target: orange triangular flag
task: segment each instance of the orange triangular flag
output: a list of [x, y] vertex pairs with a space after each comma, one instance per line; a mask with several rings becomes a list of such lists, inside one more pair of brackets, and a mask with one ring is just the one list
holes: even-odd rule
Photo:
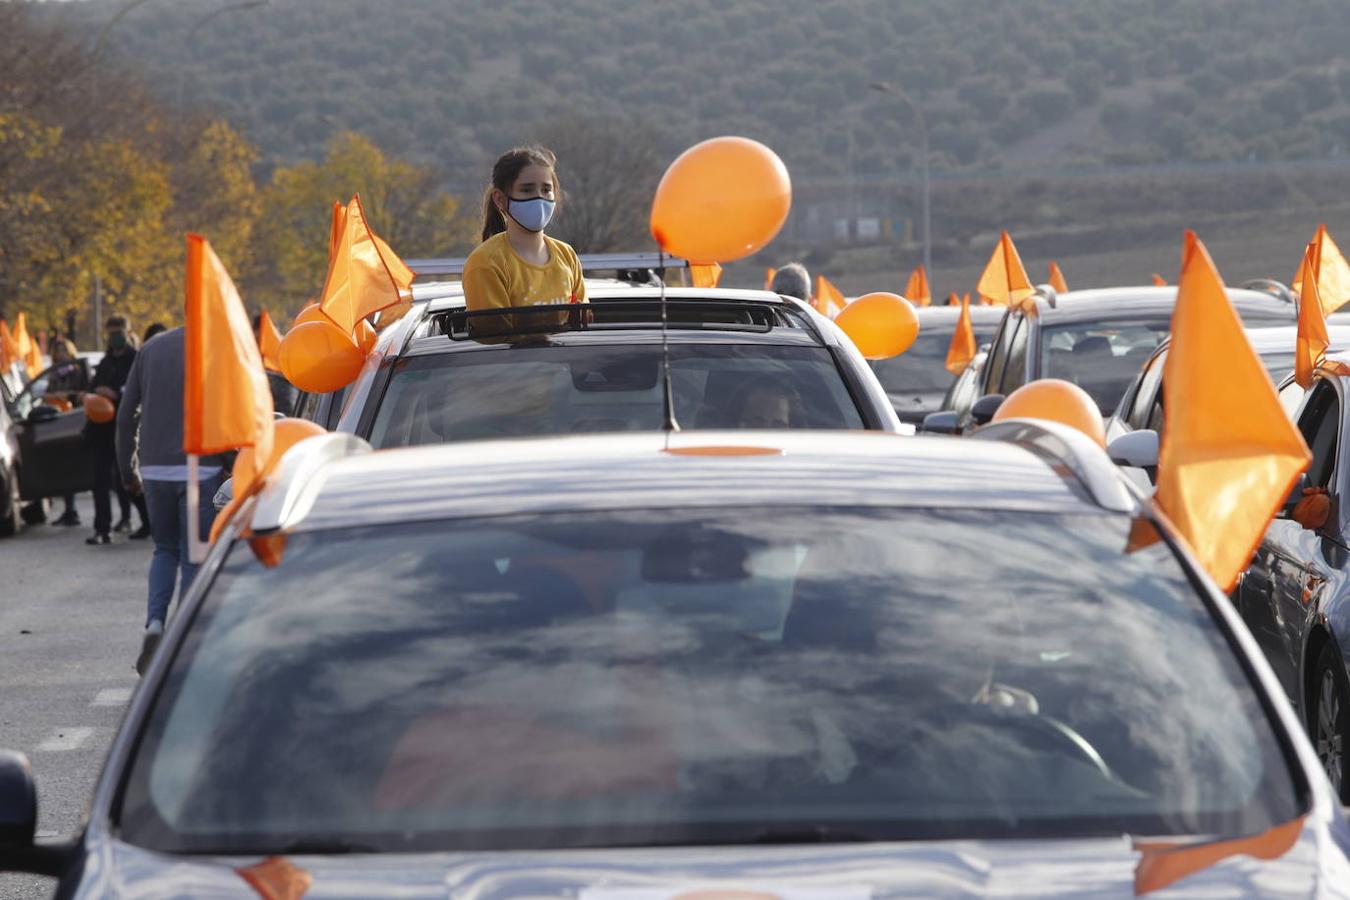
[[925, 268], [922, 264], [911, 272], [905, 289], [904, 296], [912, 304], [916, 306], [929, 306], [931, 302], [931, 292]]
[[[1317, 275], [1318, 287], [1324, 312], [1329, 315], [1350, 301], [1350, 265], [1330, 235], [1324, 224], [1319, 224], [1312, 241], [1317, 247], [1315, 271]], [[1290, 287], [1296, 294], [1301, 292], [1303, 264]]]
[[960, 375], [975, 357], [977, 350], [977, 346], [969, 309], [969, 301], [962, 303], [961, 309], [949, 348], [945, 363], [946, 369], [954, 375]]
[[1065, 278], [1062, 271], [1055, 261], [1049, 262], [1049, 283], [1055, 289], [1057, 293], [1067, 293], [1069, 289]]
[[23, 362], [30, 378], [36, 377], [42, 371], [42, 362], [40, 352], [36, 342], [29, 335], [26, 324], [26, 314], [22, 311], [17, 314], [13, 333], [13, 337], [19, 360]]
[[1298, 307], [1295, 362], [1295, 380], [1305, 389], [1312, 387], [1314, 373], [1318, 364], [1324, 357], [1330, 343], [1327, 329], [1326, 316], [1320, 296], [1319, 284], [1317, 278], [1319, 245], [1313, 241], [1306, 249], [1300, 275], [1301, 289]]
[[717, 262], [709, 264], [690, 264], [692, 286], [698, 288], [714, 288], [718, 286], [722, 272], [722, 267]]
[[812, 303], [818, 311], [831, 318], [838, 314], [847, 304], [847, 300], [841, 291], [826, 278], [822, 275], [818, 275], [815, 296]]
[[[946, 305], [951, 306], [960, 306], [962, 301], [958, 297], [956, 293], [952, 292], [948, 296]], [[969, 302], [969, 298], [967, 294], [966, 302]]]
[[1153, 273], [1151, 277], [1153, 285], [1158, 286], [1167, 286], [1167, 280], [1157, 273]]
[[262, 361], [265, 369], [276, 372], [280, 372], [280, 347], [282, 336], [267, 311], [263, 310], [260, 315], [259, 332], [259, 344]]
[[206, 455], [246, 446], [254, 447], [255, 476], [262, 474], [272, 453], [274, 416], [271, 393], [249, 317], [231, 279], [207, 241], [199, 235], [188, 234], [185, 316], [184, 451], [189, 454]]
[[0, 373], [8, 372], [10, 368], [14, 363], [22, 358], [19, 352], [17, 344], [8, 325], [4, 320], [0, 320]]
[[772, 287], [772, 283], [778, 269], [771, 267], [766, 268], [764, 286], [764, 290], [769, 291]]
[[320, 309], [345, 332], [351, 334], [359, 321], [379, 311], [395, 305], [410, 291], [413, 274], [381, 239], [370, 230], [358, 195], [353, 197], [344, 214], [342, 231], [332, 258], [320, 301]]
[[1008, 232], [1004, 230], [978, 283], [977, 290], [981, 296], [998, 305], [1017, 305], [1035, 292]]
[[1303, 438], [1283, 410], [1267, 372], [1250, 345], [1208, 252], [1192, 231], [1185, 232], [1183, 261], [1171, 326], [1171, 343], [1163, 374], [1164, 408], [1168, 411], [1161, 443], [1156, 498], [1185, 538], [1201, 564], [1225, 592], [1231, 590], [1259, 544], [1266, 527], [1311, 459]]

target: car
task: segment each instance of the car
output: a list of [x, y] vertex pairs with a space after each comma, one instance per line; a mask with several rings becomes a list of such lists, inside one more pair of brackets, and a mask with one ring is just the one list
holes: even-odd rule
[[[1347, 391], [1350, 385], [1350, 354], [1333, 352], [1316, 371], [1313, 385], [1306, 394], [1290, 378], [1282, 386], [1300, 401], [1293, 417], [1313, 455], [1309, 468], [1267, 531], [1233, 595], [1241, 615], [1271, 664], [1287, 696], [1313, 740], [1321, 762], [1343, 802], [1350, 802], [1350, 775], [1346, 762], [1350, 744], [1350, 683], [1350, 571], [1346, 549], [1350, 541], [1350, 468], [1347, 464]], [[1309, 490], [1324, 491], [1330, 503], [1325, 521], [1305, 518], [1297, 506]]]
[[[1108, 441], [1132, 431], [1148, 429], [1161, 433], [1163, 417], [1162, 377], [1170, 341], [1168, 337], [1159, 344], [1127, 387], [1105, 426]], [[1297, 334], [1297, 327], [1246, 328], [1246, 335], [1274, 382], [1278, 385], [1286, 410], [1292, 414], [1302, 396], [1301, 390], [1295, 395], [1284, 380], [1294, 367], [1294, 351]], [[1331, 351], [1350, 348], [1350, 325], [1328, 325]]]
[[[1123, 287], [1072, 291], [1057, 295], [1051, 288], [1043, 287], [1019, 307], [1007, 309], [992, 344], [992, 352], [979, 380], [979, 398], [968, 407], [942, 410], [924, 427], [936, 431], [964, 431], [989, 420], [1002, 398], [1024, 384], [1040, 378], [1061, 378], [1079, 385], [1091, 395], [1105, 418], [1110, 416], [1131, 378], [1169, 332], [1176, 286]], [[1265, 290], [1230, 288], [1227, 294], [1247, 327], [1295, 325], [1296, 305]]]
[[59, 381], [69, 392], [87, 386], [92, 371], [86, 358], [79, 359], [49, 368], [14, 389], [16, 381], [0, 380], [0, 466], [0, 537], [16, 535], [22, 523], [37, 524], [46, 520], [46, 499], [93, 489], [93, 466], [91, 452], [83, 437], [85, 415], [79, 404], [63, 409], [46, 401], [52, 385]]
[[[514, 436], [660, 429], [664, 420], [663, 343], [669, 347], [671, 397], [678, 426], [688, 429], [760, 426], [765, 401], [781, 427], [874, 430], [913, 433], [897, 417], [884, 390], [850, 339], [831, 321], [798, 300], [763, 291], [659, 287], [615, 281], [590, 283], [586, 315], [538, 307], [510, 312], [467, 313], [459, 281], [415, 285], [413, 309], [382, 331], [357, 380], [338, 393], [300, 396], [295, 414], [328, 428], [356, 434], [380, 448]], [[531, 318], [549, 317], [548, 335], [529, 334]], [[494, 335], [481, 341], [473, 329], [492, 322]], [[504, 341], [501, 328], [514, 329], [523, 340]], [[662, 330], [662, 296], [666, 303], [668, 327]]]
[[[916, 342], [901, 355], [886, 360], [872, 361], [870, 365], [885, 389], [901, 421], [918, 426], [928, 413], [945, 408], [943, 401], [956, 378], [944, 367], [961, 308], [953, 306], [930, 306], [915, 309], [920, 327]], [[972, 306], [969, 311], [977, 345], [988, 344], [1002, 317], [1003, 309], [991, 306]]]
[[244, 879], [309, 887], [304, 896], [687, 897], [712, 887], [744, 896], [851, 898], [1031, 890], [1039, 896], [1143, 893], [1169, 884], [1181, 892], [1302, 896], [1350, 880], [1345, 857], [1350, 835], [1314, 753], [1249, 633], [1167, 524], [1087, 437], [1060, 425], [1010, 420], [963, 439], [833, 431], [650, 432], [452, 444], [376, 452], [346, 432], [300, 442], [219, 535], [131, 700], [112, 744], [81, 834], [33, 844], [35, 780], [21, 755], [0, 755], [0, 855], [6, 867], [58, 875], [58, 896], [252, 896]]

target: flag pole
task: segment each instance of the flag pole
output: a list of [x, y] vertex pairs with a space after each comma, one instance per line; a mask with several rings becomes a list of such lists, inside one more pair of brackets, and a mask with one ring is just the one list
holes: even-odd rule
[[195, 565], [201, 563], [205, 558], [207, 547], [201, 536], [200, 520], [199, 459], [196, 454], [187, 454], [187, 491], [186, 495], [188, 544], [187, 549], [189, 562]]

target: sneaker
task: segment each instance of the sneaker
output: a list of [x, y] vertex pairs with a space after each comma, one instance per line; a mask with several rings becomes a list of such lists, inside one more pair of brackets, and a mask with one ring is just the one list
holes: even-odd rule
[[125, 533], [131, 531], [131, 522], [129, 518], [121, 518], [116, 524], [112, 530], [116, 533]]
[[148, 524], [142, 524], [138, 529], [132, 532], [128, 537], [132, 540], [141, 540], [149, 538], [151, 534]]
[[86, 539], [85, 543], [92, 546], [112, 544], [111, 539], [109, 534], [96, 532], [94, 535]]
[[162, 637], [164, 628], [163, 622], [159, 620], [152, 620], [146, 628], [143, 637], [142, 646], [134, 667], [138, 675], [143, 675], [153, 658]]
[[68, 509], [61, 516], [53, 520], [52, 524], [62, 526], [77, 526], [81, 524], [81, 521], [77, 511], [73, 509]]

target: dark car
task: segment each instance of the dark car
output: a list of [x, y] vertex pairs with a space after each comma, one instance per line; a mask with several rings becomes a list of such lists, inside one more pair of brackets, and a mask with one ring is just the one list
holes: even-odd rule
[[0, 537], [14, 535], [23, 521], [33, 525], [46, 520], [45, 499], [92, 489], [93, 459], [82, 435], [86, 420], [82, 407], [77, 403], [64, 410], [44, 400], [55, 393], [67, 401], [89, 384], [90, 370], [87, 360], [80, 358], [47, 369], [22, 385], [9, 380], [0, 380], [0, 523]]
[[1033, 885], [1036, 895], [1128, 895], [1166, 885], [1205, 893], [1305, 896], [1345, 880], [1349, 834], [1309, 744], [1238, 616], [1151, 508], [1085, 436], [1061, 427], [1012, 420], [963, 439], [826, 432], [651, 433], [475, 443], [371, 453], [352, 435], [324, 435], [294, 448], [268, 486], [231, 520], [196, 578], [115, 735], [83, 832], [71, 842], [33, 847], [34, 780], [20, 756], [0, 758], [0, 855], [8, 866], [60, 876], [59, 896], [252, 896], [244, 876], [307, 886], [304, 897], [677, 897], [712, 883], [739, 896], [860, 898], [985, 892], [998, 885]]
[[[296, 415], [366, 438], [377, 448], [521, 436], [651, 430], [662, 428], [665, 396], [660, 290], [646, 285], [592, 285], [584, 312], [535, 308], [505, 313], [467, 313], [459, 284], [451, 282], [383, 332], [357, 380], [337, 397], [302, 396]], [[799, 301], [762, 291], [673, 288], [666, 290], [671, 391], [676, 421], [682, 429], [761, 427], [905, 431], [879, 382], [849, 339], [832, 322]], [[549, 318], [550, 335], [528, 334], [532, 318]], [[492, 322], [492, 336], [480, 339], [476, 323]]]
[[[1042, 378], [1060, 378], [1077, 384], [1090, 394], [1105, 417], [1110, 416], [1133, 377], [1163, 339], [1169, 334], [1176, 287], [1124, 287], [1066, 292], [1057, 296], [1053, 292], [1039, 293], [1020, 307], [1007, 309], [995, 337], [979, 386], [980, 398], [1005, 396], [1028, 382]], [[1263, 291], [1230, 287], [1227, 294], [1247, 327], [1295, 325], [1296, 306]], [[983, 403], [976, 416], [976, 401], [969, 407], [942, 411], [954, 414], [934, 423], [949, 430], [953, 425], [961, 430], [988, 420], [998, 402]]]
[[[1350, 658], [1350, 517], [1350, 467], [1347, 463], [1347, 389], [1350, 385], [1350, 356], [1333, 354], [1317, 372], [1314, 383], [1295, 414], [1295, 420], [1313, 455], [1308, 471], [1266, 533], [1234, 596], [1244, 619], [1263, 650], [1314, 741], [1319, 758], [1344, 802], [1350, 801], [1350, 773], [1345, 766], [1350, 745], [1350, 699], [1346, 663]], [[1307, 489], [1326, 490], [1331, 510], [1324, 523], [1304, 520], [1308, 528], [1293, 517], [1295, 505]], [[1292, 396], [1301, 396], [1303, 391], [1290, 381], [1285, 386]]]
[[[887, 360], [874, 361], [870, 364], [885, 389], [900, 420], [917, 426], [928, 413], [944, 408], [943, 401], [956, 377], [946, 369], [945, 363], [960, 311], [959, 307], [948, 306], [930, 307], [916, 309], [920, 327], [916, 341], [905, 353]], [[1003, 308], [988, 306], [972, 306], [970, 314], [977, 345], [988, 343], [1002, 318]]]

